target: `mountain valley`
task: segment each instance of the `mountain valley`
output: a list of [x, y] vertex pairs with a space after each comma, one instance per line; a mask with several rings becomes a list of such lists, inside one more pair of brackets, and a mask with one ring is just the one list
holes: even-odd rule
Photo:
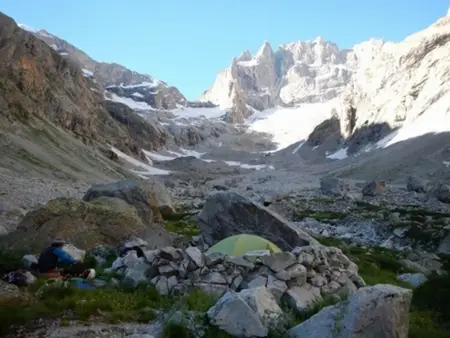
[[[334, 303], [367, 291], [367, 304], [357, 304], [370, 314], [360, 322], [371, 321], [370, 304], [380, 305], [387, 314], [385, 337], [408, 338], [407, 316], [410, 312], [409, 337], [448, 337], [450, 327], [438, 324], [449, 319], [447, 310], [439, 318], [416, 303], [422, 289], [407, 284], [411, 275], [422, 278], [425, 292], [436, 276], [448, 279], [450, 255], [450, 13], [399, 43], [371, 39], [346, 50], [323, 38], [282, 44], [276, 51], [266, 40], [254, 56], [248, 50], [233, 58], [229, 67], [219, 72], [213, 84], [195, 101], [188, 100], [179, 89], [148, 74], [141, 74], [122, 65], [97, 61], [75, 46], [45, 30], [36, 30], [0, 13], [0, 173], [0, 261], [6, 252], [32, 253], [51, 236], [62, 236], [102, 265], [102, 278], [114, 270], [107, 283], [116, 278], [154, 286], [163, 297], [187, 283], [198, 281], [206, 290], [240, 290], [231, 306], [224, 297], [216, 305], [198, 310], [228, 336], [245, 336], [245, 328], [227, 322], [223, 310], [242, 302], [246, 317], [255, 321], [247, 326], [260, 337], [301, 337], [316, 316], [282, 324], [282, 334], [270, 336], [272, 328], [251, 305], [252, 301], [279, 313], [287, 312], [275, 305], [282, 295], [297, 312], [305, 297], [317, 292], [324, 304], [333, 297]], [[170, 337], [157, 325], [167, 323], [165, 311], [157, 309], [156, 324], [128, 329], [126, 315], [118, 327], [105, 323], [86, 334], [77, 319], [65, 330], [63, 323], [48, 319], [48, 330], [42, 326], [13, 333], [25, 337], [97, 337], [100, 331], [111, 337]], [[206, 252], [216, 241], [243, 231], [269, 239], [281, 247], [282, 262], [293, 260], [291, 265], [261, 257], [232, 263], [226, 258], [210, 258]], [[192, 320], [189, 335], [199, 330], [205, 334], [197, 337], [222, 337]], [[374, 337], [368, 328], [359, 336], [345, 323], [342, 337]], [[286, 287], [274, 301], [263, 292], [278, 288], [280, 280]], [[317, 326], [330, 332], [325, 319]], [[143, 259], [136, 247], [150, 254]], [[378, 304], [391, 296], [392, 304]], [[163, 309], [166, 298], [156, 298]], [[311, 289], [292, 295], [306, 285]], [[395, 317], [398, 325], [387, 320], [389, 316]], [[333, 310], [317, 310], [318, 316]], [[243, 280], [234, 288], [237, 277]]]

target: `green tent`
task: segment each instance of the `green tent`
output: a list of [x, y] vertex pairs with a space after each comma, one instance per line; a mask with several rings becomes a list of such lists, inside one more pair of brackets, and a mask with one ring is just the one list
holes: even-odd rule
[[213, 246], [209, 248], [207, 252], [219, 252], [224, 253], [228, 255], [235, 256], [242, 256], [246, 253], [250, 251], [259, 250], [268, 250], [273, 253], [281, 251], [276, 245], [269, 241], [261, 237], [255, 235], [245, 234], [238, 235], [234, 235], [224, 239]]

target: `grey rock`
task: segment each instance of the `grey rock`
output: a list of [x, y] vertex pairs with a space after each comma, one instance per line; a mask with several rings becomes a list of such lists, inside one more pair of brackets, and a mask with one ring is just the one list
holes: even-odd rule
[[158, 258], [160, 254], [160, 250], [158, 249], [154, 250], [147, 250], [143, 251], [146, 261], [150, 264], [151, 264]]
[[282, 313], [281, 309], [272, 295], [264, 286], [256, 289], [249, 289], [236, 293], [231, 291], [225, 294], [213, 307], [208, 310], [207, 315], [211, 324], [216, 326], [233, 336], [244, 337], [266, 337], [268, 333], [268, 328], [271, 323], [277, 320]]
[[295, 280], [295, 285], [300, 286], [306, 283], [307, 273], [307, 269], [302, 265], [298, 263], [295, 263], [295, 264], [289, 267], [285, 270], [279, 272], [275, 274], [275, 277], [281, 280], [286, 281], [290, 281]]
[[441, 184], [437, 189], [436, 194], [436, 198], [440, 201], [444, 203], [450, 203], [450, 185], [445, 184]]
[[121, 181], [105, 184], [94, 185], [88, 190], [83, 198], [84, 201], [91, 201], [100, 197], [114, 197], [119, 198], [131, 205], [135, 207], [143, 221], [152, 223], [154, 219], [158, 218], [158, 216], [154, 214], [150, 206], [154, 204], [152, 198], [153, 195], [150, 189], [149, 185], [145, 185], [144, 183], [131, 180], [123, 180]]
[[201, 212], [198, 217], [198, 223], [201, 231], [207, 243], [212, 244], [229, 236], [244, 233], [258, 235], [271, 241], [280, 247], [282, 250], [289, 251], [295, 247], [300, 246], [319, 243], [309, 235], [302, 231], [295, 228], [287, 221], [275, 213], [259, 204], [255, 203], [241, 195], [234, 192], [216, 192], [209, 196]]
[[271, 255], [262, 257], [261, 259], [262, 263], [269, 267], [272, 271], [276, 272], [276, 273], [281, 271], [292, 265], [296, 262], [296, 257], [293, 253], [287, 252], [278, 252], [280, 253], [275, 253]]
[[405, 282], [409, 284], [414, 287], [418, 287], [419, 286], [427, 281], [427, 277], [424, 274], [420, 273], [406, 273], [398, 276], [397, 279], [398, 280]]
[[184, 250], [189, 257], [196, 265], [197, 267], [201, 268], [205, 265], [205, 261], [203, 255], [200, 250], [196, 247], [188, 247], [188, 248]]
[[329, 195], [338, 197], [347, 195], [349, 188], [347, 184], [346, 184], [341, 180], [337, 178], [329, 176], [325, 176], [320, 179], [320, 188], [323, 193]]
[[363, 188], [362, 193], [363, 195], [368, 196], [376, 196], [380, 195], [385, 191], [386, 187], [386, 182], [384, 181], [371, 181]]
[[130, 285], [131, 287], [135, 287], [140, 284], [142, 283], [146, 283], [148, 282], [147, 273], [150, 267], [149, 266], [146, 262], [139, 261], [138, 263], [126, 269], [124, 274], [123, 283], [126, 285]]
[[76, 248], [74, 245], [70, 244], [65, 244], [62, 248], [62, 249], [75, 259], [80, 261], [83, 262], [86, 255], [86, 252], [87, 251]]
[[147, 179], [147, 181], [153, 194], [155, 198], [156, 205], [163, 217], [170, 215], [176, 212], [175, 208], [172, 201], [171, 197], [164, 183], [158, 180], [154, 179]]
[[247, 284], [247, 288], [255, 288], [263, 286], [265, 287], [267, 283], [267, 277], [261, 276], [259, 276], [253, 279]]
[[25, 268], [30, 268], [32, 264], [36, 264], [38, 263], [38, 259], [35, 255], [27, 254], [28, 255], [24, 255], [21, 260], [22, 264]]
[[327, 284], [327, 281], [323, 276], [319, 275], [310, 280], [310, 283], [314, 286], [319, 288]]
[[255, 264], [251, 262], [250, 262], [244, 258], [239, 256], [228, 256], [225, 261], [228, 263], [230, 263], [236, 266], [246, 268], [251, 270], [255, 268]]
[[412, 297], [412, 291], [391, 285], [378, 284], [374, 286], [361, 288], [346, 301], [341, 302], [333, 306], [326, 307], [309, 319], [286, 332], [284, 338], [299, 338], [303, 337], [314, 338], [408, 338], [409, 323], [408, 314]]
[[168, 295], [169, 293], [168, 278], [164, 276], [161, 276], [157, 282], [155, 286], [156, 290], [158, 291], [160, 295]]
[[315, 287], [309, 284], [306, 284], [300, 287], [295, 286], [286, 291], [283, 298], [287, 303], [289, 307], [298, 313], [302, 313], [307, 310], [313, 307], [317, 303], [322, 301], [323, 299], [321, 295], [320, 288]]
[[174, 266], [170, 265], [161, 265], [163, 266], [159, 266], [158, 269], [159, 274], [163, 275], [164, 276], [171, 276], [176, 274], [177, 270]]
[[168, 278], [167, 283], [169, 292], [170, 292], [177, 286], [178, 282], [178, 280], [176, 276], [172, 276]]
[[437, 250], [438, 253], [450, 254], [450, 234], [448, 234], [441, 242]]
[[171, 261], [177, 261], [181, 260], [182, 257], [178, 249], [177, 249], [173, 247], [165, 247], [160, 249], [160, 257]]
[[226, 285], [227, 284], [227, 280], [223, 275], [218, 272], [211, 272], [206, 275], [207, 276], [202, 277], [202, 278], [201, 282], [205, 283], [220, 284]]
[[321, 287], [321, 294], [324, 296], [328, 296], [332, 295], [336, 293], [341, 289], [341, 285], [335, 281], [332, 281], [327, 284]]
[[246, 252], [243, 257], [247, 260], [253, 262], [266, 256], [270, 256], [271, 254], [270, 250], [254, 250], [252, 251]]
[[205, 262], [208, 267], [211, 267], [218, 264], [222, 263], [224, 259], [226, 256], [226, 254], [218, 252], [206, 252], [204, 255]]
[[277, 301], [280, 302], [284, 293], [285, 293], [288, 288], [287, 284], [283, 281], [276, 279], [273, 275], [269, 275], [267, 279], [267, 288], [274, 296]]
[[405, 237], [407, 232], [409, 229], [409, 227], [403, 227], [401, 228], [395, 228], [393, 232], [395, 236], [400, 237], [398, 238], [403, 238]]
[[232, 281], [230, 286], [232, 290], [236, 290], [240, 287], [242, 282], [243, 282], [243, 277], [241, 275], [237, 275], [239, 276], [234, 277]]
[[422, 193], [426, 193], [429, 189], [429, 182], [426, 180], [413, 176], [409, 176], [407, 180], [407, 190], [413, 192]]

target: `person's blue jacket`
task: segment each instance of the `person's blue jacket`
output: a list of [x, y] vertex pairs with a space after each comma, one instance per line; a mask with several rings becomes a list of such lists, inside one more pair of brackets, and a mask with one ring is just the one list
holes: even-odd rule
[[75, 259], [69, 254], [65, 251], [59, 248], [53, 248], [53, 252], [58, 258], [58, 263], [65, 263], [72, 264], [76, 263], [76, 259]]
[[78, 261], [65, 251], [58, 247], [48, 247], [43, 251], [39, 257], [38, 262], [38, 268], [40, 272], [44, 273], [52, 271], [56, 269], [60, 263], [64, 263], [69, 264], [73, 264]]

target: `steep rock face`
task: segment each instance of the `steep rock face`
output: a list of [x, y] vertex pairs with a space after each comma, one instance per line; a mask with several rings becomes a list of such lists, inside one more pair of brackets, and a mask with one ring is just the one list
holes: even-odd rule
[[148, 150], [153, 151], [161, 149], [166, 145], [168, 136], [164, 129], [160, 125], [152, 124], [137, 114], [130, 108], [122, 103], [107, 100], [103, 101], [103, 105], [110, 115], [113, 118], [125, 128], [126, 128], [138, 147]]
[[145, 102], [153, 108], [160, 109], [175, 109], [179, 105], [187, 106], [187, 101], [177, 88], [173, 87], [169, 87], [161, 81], [154, 80], [151, 82], [146, 81], [136, 84], [124, 85], [122, 81], [119, 85], [109, 85], [106, 89], [111, 92], [122, 97], [130, 98], [138, 102]]
[[[450, 83], [450, 55], [448, 51], [450, 47], [450, 16], [446, 16], [427, 28], [408, 37], [400, 43], [393, 43], [373, 40], [362, 43], [354, 47], [354, 55], [358, 62], [358, 69], [352, 78], [342, 97], [342, 104], [339, 110], [341, 133], [347, 138], [357, 138], [358, 142], [367, 143], [368, 139], [372, 142], [376, 142], [394, 130], [415, 123], [419, 125], [422, 133], [437, 131], [440, 127], [430, 124], [434, 120], [442, 120], [449, 113], [448, 106]], [[421, 118], [425, 123], [419, 123]]]
[[161, 109], [171, 109], [175, 108], [177, 104], [187, 106], [187, 99], [181, 94], [177, 88], [168, 86], [165, 82], [155, 79], [151, 76], [146, 74], [142, 74], [132, 71], [121, 65], [114, 63], [97, 62], [90, 57], [84, 52], [62, 39], [44, 30], [33, 30], [23, 25], [20, 26], [25, 30], [31, 31], [37, 37], [42, 40], [62, 56], [70, 59], [81, 68], [86, 76], [93, 76], [100, 85], [108, 90], [121, 96], [132, 98], [133, 100], [145, 102], [154, 108]]
[[248, 51], [244, 52], [239, 58], [234, 58], [231, 67], [219, 73], [212, 87], [202, 94], [201, 99], [208, 100], [225, 108], [229, 108], [236, 115], [236, 111], [241, 113], [243, 118], [249, 116], [253, 111], [249, 107], [259, 110], [263, 110], [277, 104], [288, 105], [303, 102], [317, 102], [333, 98], [342, 92], [345, 86], [349, 81], [357, 62], [353, 55], [346, 50], [339, 50], [335, 44], [319, 38], [313, 41], [298, 42], [280, 46], [278, 51], [274, 52], [266, 40], [253, 59]]
[[0, 128], [10, 131], [14, 131], [14, 127], [26, 125], [30, 127], [36, 127], [36, 120], [54, 123], [89, 144], [101, 143], [115, 146], [127, 153], [137, 154], [139, 150], [126, 131], [112, 119], [100, 103], [101, 99], [96, 84], [84, 76], [82, 71], [74, 63], [60, 55], [43, 42], [31, 34], [19, 28], [12, 19], [0, 13], [0, 57], [2, 61], [0, 68]]

